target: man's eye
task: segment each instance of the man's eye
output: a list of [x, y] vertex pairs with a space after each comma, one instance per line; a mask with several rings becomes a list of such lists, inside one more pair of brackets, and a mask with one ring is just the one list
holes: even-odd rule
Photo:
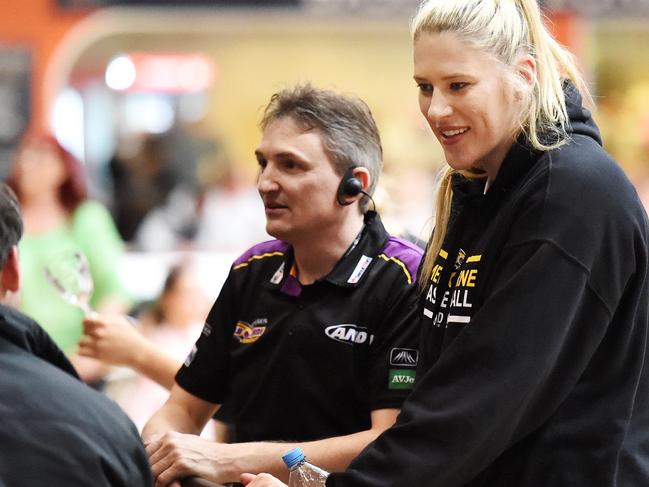
[[282, 164], [285, 169], [292, 170], [296, 168], [297, 166], [297, 165], [294, 161], [290, 160], [284, 160], [282, 163]]
[[257, 160], [259, 167], [263, 170], [267, 165], [267, 161], [264, 159], [259, 159]]
[[468, 85], [468, 83], [464, 82], [454, 82], [450, 84], [450, 86], [451, 90], [456, 91], [458, 91], [462, 89]]

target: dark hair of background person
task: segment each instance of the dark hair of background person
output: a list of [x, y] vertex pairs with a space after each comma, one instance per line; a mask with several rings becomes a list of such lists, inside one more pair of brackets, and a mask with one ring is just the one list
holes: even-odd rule
[[14, 163], [6, 182], [13, 190], [21, 201], [21, 197], [15, 170], [15, 162], [20, 156], [23, 150], [29, 147], [45, 149], [50, 151], [59, 158], [63, 165], [66, 176], [58, 191], [60, 201], [64, 208], [69, 212], [73, 211], [87, 198], [88, 193], [84, 170], [82, 164], [68, 151], [50, 134], [37, 132], [28, 132], [23, 138], [18, 148], [14, 157]]
[[[349, 168], [357, 166], [366, 168], [370, 174], [370, 186], [366, 192], [372, 195], [378, 182], [382, 164], [382, 147], [376, 123], [367, 104], [357, 97], [342, 95], [336, 92], [317, 88], [307, 83], [284, 89], [272, 95], [260, 122], [261, 129], [265, 130], [273, 121], [288, 116], [306, 131], [315, 130], [320, 132], [325, 151], [330, 156], [336, 173], [342, 176]], [[364, 196], [361, 207], [364, 212], [367, 208], [368, 198]]]
[[20, 209], [17, 199], [13, 191], [7, 185], [0, 183], [0, 267], [4, 266], [7, 258], [12, 247], [18, 243], [22, 236], [23, 230], [23, 226]]
[[167, 318], [165, 314], [162, 302], [166, 296], [173, 292], [176, 285], [182, 275], [186, 270], [186, 266], [182, 264], [178, 264], [171, 267], [164, 282], [162, 290], [159, 297], [156, 301], [153, 307], [153, 315], [156, 324], [163, 324]]

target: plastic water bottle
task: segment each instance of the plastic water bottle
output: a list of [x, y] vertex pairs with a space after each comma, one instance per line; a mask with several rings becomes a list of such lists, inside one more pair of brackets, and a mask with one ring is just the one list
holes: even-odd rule
[[305, 457], [300, 448], [294, 448], [286, 453], [282, 458], [289, 470], [289, 476], [288, 487], [324, 487], [327, 478], [329, 474], [324, 470], [306, 461]]

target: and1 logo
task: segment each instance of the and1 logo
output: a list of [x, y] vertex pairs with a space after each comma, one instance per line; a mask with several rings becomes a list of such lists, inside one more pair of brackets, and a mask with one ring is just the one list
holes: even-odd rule
[[389, 369], [389, 380], [388, 389], [413, 389], [415, 382], [415, 377], [416, 373], [415, 370], [401, 369]]
[[350, 344], [363, 344], [369, 341], [370, 345], [374, 339], [374, 335], [369, 332], [367, 328], [351, 324], [340, 324], [330, 326], [325, 329], [325, 333], [328, 337], [340, 342]]

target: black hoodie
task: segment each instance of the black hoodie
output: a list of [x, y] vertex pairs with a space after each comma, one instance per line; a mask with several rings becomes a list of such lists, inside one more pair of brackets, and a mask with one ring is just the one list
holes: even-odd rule
[[649, 486], [649, 386], [647, 348], [649, 321], [648, 245], [647, 217], [635, 190], [616, 163], [602, 149], [599, 133], [576, 90], [570, 84], [566, 91], [572, 141], [559, 149], [540, 154], [519, 141], [509, 151], [491, 188], [483, 195], [484, 182], [456, 177], [453, 183], [454, 197], [450, 227], [431, 280], [422, 297], [423, 328], [418, 383], [404, 406], [395, 426], [382, 435], [353, 462], [346, 473], [330, 475], [328, 487], [480, 486], [485, 487], [626, 487]]

